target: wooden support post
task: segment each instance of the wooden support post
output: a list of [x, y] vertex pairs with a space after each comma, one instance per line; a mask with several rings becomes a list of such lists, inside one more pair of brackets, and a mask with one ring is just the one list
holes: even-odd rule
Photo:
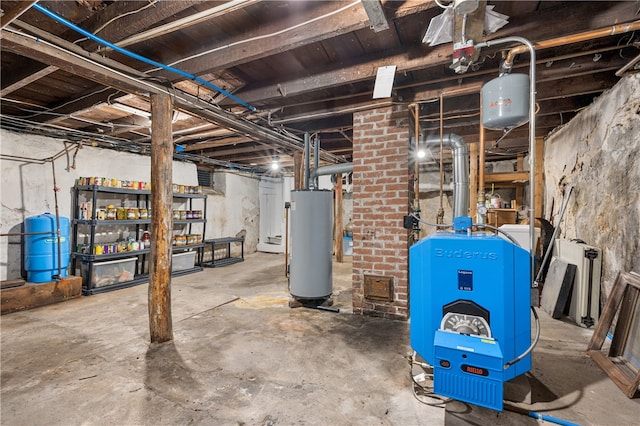
[[342, 241], [343, 220], [342, 209], [343, 211], [342, 182], [342, 174], [336, 174], [335, 199], [335, 224], [334, 228], [335, 244], [335, 251], [336, 261], [340, 263], [344, 262], [343, 255], [343, 239]]
[[535, 165], [536, 163], [535, 172], [535, 196], [533, 202], [534, 210], [535, 208], [536, 217], [543, 217], [543, 192], [544, 184], [543, 180], [544, 160], [544, 139], [541, 137], [537, 137], [535, 141]]
[[165, 94], [151, 94], [152, 130], [151, 143], [151, 205], [153, 213], [151, 220], [151, 253], [149, 265], [150, 276], [148, 297], [149, 301], [149, 311], [150, 339], [152, 343], [160, 343], [172, 340], [171, 289], [172, 229], [172, 162], [173, 154], [172, 131], [172, 104], [170, 96]]
[[478, 143], [469, 143], [470, 159], [470, 170], [469, 201], [470, 199], [469, 208], [469, 215], [475, 220], [477, 204], [478, 184]]
[[299, 190], [303, 189], [304, 172], [303, 155], [303, 151], [297, 151], [293, 153], [294, 173], [294, 190]]

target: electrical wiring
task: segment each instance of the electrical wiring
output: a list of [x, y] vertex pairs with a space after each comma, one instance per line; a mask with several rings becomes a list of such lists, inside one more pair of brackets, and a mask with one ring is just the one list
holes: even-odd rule
[[94, 41], [111, 48], [117, 52], [153, 66], [156, 66], [202, 84], [228, 97], [248, 109], [255, 112], [256, 108], [227, 91], [201, 78], [189, 73], [142, 56], [109, 42], [85, 30], [71, 22], [36, 3], [31, 7], [54, 20], [84, 35]]
[[[26, 112], [33, 113], [32, 115], [22, 116], [20, 118], [29, 118], [34, 117], [40, 115], [51, 115], [57, 117], [64, 117], [79, 121], [85, 122], [91, 124], [111, 128], [119, 127], [120, 128], [139, 128], [140, 126], [135, 125], [123, 124], [107, 122], [101, 122], [81, 117], [74, 116], [73, 114], [69, 114], [57, 113], [51, 111], [45, 110], [40, 111], [23, 108], [15, 106], [15, 108], [21, 111]], [[23, 103], [20, 101], [16, 101], [12, 99], [8, 98], [0, 98], [0, 101], [7, 102], [12, 102]]]
[[[360, 3], [360, 0], [356, 1], [336, 10], [295, 25], [272, 33], [253, 37], [224, 45], [180, 59], [167, 65], [173, 66], [183, 62], [226, 49], [240, 45], [280, 35], [318, 21], [344, 11]], [[161, 68], [150, 70], [150, 72], [154, 72], [160, 70]]]
[[[419, 382], [428, 382], [433, 383], [433, 368], [426, 363], [416, 361], [416, 353], [414, 350], [409, 357], [409, 374], [412, 381], [412, 395], [422, 404], [444, 408], [444, 404], [451, 401], [451, 398], [441, 397], [433, 392], [433, 386], [422, 384]], [[423, 373], [414, 375], [414, 366], [418, 366], [423, 369]], [[417, 376], [425, 379], [423, 380], [417, 380]], [[428, 398], [431, 400], [426, 400], [423, 398]]]
[[[77, 53], [68, 51], [52, 43], [34, 36], [7, 28], [5, 30], [15, 33], [51, 47], [55, 49], [63, 51], [67, 54], [88, 62], [100, 68], [129, 80], [135, 80], [136, 84], [144, 90], [143, 86], [148, 85], [148, 91], [155, 94], [161, 90], [183, 103], [190, 105], [194, 108], [204, 111], [212, 111], [217, 110], [227, 112], [217, 105], [204, 102], [203, 100], [184, 93], [172, 87], [163, 89], [149, 82], [157, 78], [142, 79], [137, 76], [133, 76], [119, 70], [110, 68], [104, 64], [83, 56]], [[288, 138], [281, 138], [278, 143], [291, 149], [300, 149], [302, 146], [302, 142]], [[243, 123], [247, 125], [256, 126], [253, 122], [234, 114], [238, 127], [242, 131]], [[64, 130], [60, 131], [57, 130], [47, 129], [48, 134], [57, 134], [59, 138], [65, 136]], [[325, 152], [325, 155], [329, 156], [336, 162], [340, 162], [339, 157]], [[87, 134], [80, 137], [99, 138], [103, 137], [93, 134]], [[132, 147], [139, 151], [142, 148], [132, 143]], [[271, 129], [270, 131], [283, 134], [282, 130]], [[24, 131], [24, 126], [17, 125], [18, 131]], [[77, 134], [66, 134], [69, 135], [78, 138]], [[41, 129], [38, 129], [39, 132], [45, 132]], [[5, 119], [6, 126], [9, 125]], [[33, 7], [39, 7], [37, 4]], [[16, 126], [14, 123], [10, 125]]]
[[[117, 16], [111, 19], [96, 29], [93, 33], [96, 34], [101, 31], [109, 25], [117, 20], [122, 18], [128, 16], [138, 13], [144, 10], [157, 4], [159, 0], [148, 0], [150, 3], [136, 10], [130, 11]], [[72, 43], [76, 44], [82, 41], [88, 40], [88, 36], [77, 40]]]
[[[22, 133], [26, 133], [64, 139], [71, 142], [108, 148], [115, 148], [138, 154], [146, 154], [150, 153], [150, 146], [146, 144], [134, 142], [127, 139], [118, 138], [104, 135], [98, 135], [93, 133], [75, 130], [71, 131], [69, 129], [54, 125], [35, 122], [7, 116], [0, 114], [0, 125], [4, 129]], [[186, 154], [182, 153], [174, 155], [175, 159], [191, 161], [197, 163], [209, 164], [235, 170], [254, 173], [259, 173], [260, 171], [253, 168], [249, 168], [243, 165], [226, 161], [217, 160], [207, 157], [191, 154]]]
[[64, 127], [52, 124], [36, 122], [16, 117], [8, 116], [4, 114], [0, 114], [0, 123], [3, 128], [35, 134], [45, 135], [59, 138], [60, 137], [72, 140], [95, 139], [115, 144], [132, 143], [128, 139], [120, 138], [83, 131]]
[[[58, 105], [52, 108], [47, 108], [40, 110], [39, 114], [46, 112], [50, 112], [55, 111], [68, 105], [111, 89], [108, 86], [103, 88], [95, 91], [73, 99], [60, 105]], [[40, 105], [27, 103], [22, 101], [15, 100], [8, 98], [2, 98], [2, 100], [6, 100], [18, 103], [26, 104], [32, 106], [37, 107], [41, 107]], [[17, 31], [15, 31], [10, 28], [5, 28], [4, 31], [12, 32], [18, 34], [24, 35], [24, 33]], [[99, 104], [97, 102], [94, 106]], [[27, 116], [28, 118], [33, 116]], [[38, 40], [41, 42], [43, 40]], [[32, 38], [36, 39], [35, 37]]]
[[430, 226], [442, 228], [448, 228], [453, 226], [453, 224], [436, 224], [427, 222], [417, 216], [417, 215], [413, 214], [408, 215], [412, 217], [420, 223]]

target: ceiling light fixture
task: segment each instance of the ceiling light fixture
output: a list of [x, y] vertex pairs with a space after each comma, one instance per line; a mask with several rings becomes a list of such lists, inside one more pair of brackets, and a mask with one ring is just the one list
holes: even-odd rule
[[277, 171], [279, 168], [279, 158], [278, 156], [274, 156], [272, 160], [271, 167], [272, 170]]

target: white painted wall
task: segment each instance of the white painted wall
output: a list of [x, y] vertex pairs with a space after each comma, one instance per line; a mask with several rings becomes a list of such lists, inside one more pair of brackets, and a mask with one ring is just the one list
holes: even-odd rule
[[208, 194], [207, 205], [207, 220], [206, 239], [245, 235], [245, 254], [255, 252], [259, 236], [259, 222], [260, 212], [258, 194], [259, 177], [245, 176], [230, 172], [216, 172], [216, 185], [221, 186], [220, 181], [224, 179], [224, 189], [204, 192]]
[[[22, 160], [9, 160], [9, 156], [43, 160], [54, 157], [66, 149], [63, 141], [41, 136], [18, 134], [0, 128], [0, 169], [1, 173], [0, 186], [0, 229], [2, 234], [20, 232], [24, 218], [48, 212], [55, 213], [53, 174], [51, 162], [38, 163]], [[150, 157], [87, 146], [83, 146], [75, 157], [75, 168], [72, 168], [76, 145], [66, 143], [70, 153], [63, 155], [55, 161], [56, 180], [59, 215], [72, 218], [72, 189], [78, 177], [89, 176], [111, 177], [123, 180], [150, 181]], [[250, 243], [257, 239], [259, 218], [257, 190], [257, 180], [225, 172], [227, 176], [225, 195], [208, 193], [206, 238], [235, 235], [242, 230], [246, 230], [248, 252], [255, 251], [255, 243]], [[20, 278], [21, 256], [20, 236], [0, 237], [0, 280]], [[193, 163], [173, 161], [173, 182], [186, 185], [198, 185], [196, 167]]]
[[259, 186], [259, 207], [261, 212], [260, 233], [257, 245], [257, 250], [270, 253], [284, 253], [286, 245], [286, 229], [287, 225], [286, 220], [285, 203], [290, 202], [291, 198], [290, 194], [293, 187], [293, 176], [285, 176], [275, 177], [265, 176], [261, 178]]

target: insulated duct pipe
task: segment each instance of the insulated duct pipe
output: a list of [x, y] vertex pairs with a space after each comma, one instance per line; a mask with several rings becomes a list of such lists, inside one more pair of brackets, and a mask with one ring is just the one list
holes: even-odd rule
[[331, 175], [335, 174], [348, 173], [353, 171], [353, 163], [341, 163], [339, 164], [329, 165], [313, 169], [310, 174], [313, 179], [317, 179], [318, 176], [325, 175]]
[[309, 133], [305, 133], [304, 136], [304, 179], [303, 188], [307, 190], [309, 189], [310, 171], [310, 137]]
[[[317, 170], [319, 167], [320, 144], [320, 139], [316, 136], [314, 139], [314, 170]], [[314, 178], [314, 182], [313, 182], [315, 190], [319, 188], [319, 183], [317, 175]]]
[[[447, 146], [452, 150], [453, 160], [454, 184], [454, 194], [453, 217], [468, 216], [469, 206], [469, 151], [467, 145], [461, 136], [452, 133], [443, 136], [442, 140], [443, 146]], [[429, 135], [423, 143], [428, 147], [439, 147], [441, 140], [440, 135]]]

